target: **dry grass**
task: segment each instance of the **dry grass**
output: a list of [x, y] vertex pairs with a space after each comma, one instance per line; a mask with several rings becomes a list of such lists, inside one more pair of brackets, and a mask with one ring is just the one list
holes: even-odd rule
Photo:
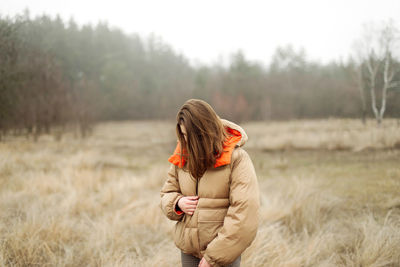
[[368, 120], [365, 126], [360, 120], [346, 119], [337, 119], [331, 118], [326, 120], [300, 120], [288, 122], [247, 123], [246, 128], [249, 134], [253, 137], [249, 142], [248, 146], [266, 150], [266, 151], [283, 150], [313, 150], [317, 149], [322, 150], [345, 150], [358, 151], [375, 149], [394, 148], [400, 149], [400, 121], [395, 119], [387, 119], [383, 122], [382, 126], [378, 128], [375, 120]]
[[[159, 209], [159, 191], [166, 177], [167, 159], [177, 143], [172, 122], [122, 122], [118, 123], [104, 123], [95, 128], [94, 135], [84, 141], [66, 135], [59, 144], [50, 136], [42, 136], [36, 144], [24, 139], [8, 137], [6, 142], [0, 144], [0, 266], [180, 266], [179, 252], [172, 242], [173, 222], [166, 219]], [[247, 148], [256, 168], [262, 193], [262, 221], [255, 241], [242, 257], [242, 266], [400, 266], [400, 150], [394, 149], [400, 133], [395, 131], [395, 122], [387, 122], [383, 129], [376, 129], [371, 124], [364, 129], [358, 121], [336, 120], [332, 121], [303, 121], [283, 123], [249, 123], [241, 125], [247, 130], [250, 139]], [[382, 142], [375, 144], [373, 138], [379, 135]], [[368, 147], [379, 148], [375, 150], [362, 150]], [[340, 150], [348, 145], [352, 149]], [[308, 148], [296, 152], [296, 148]], [[281, 145], [290, 141], [290, 145]]]

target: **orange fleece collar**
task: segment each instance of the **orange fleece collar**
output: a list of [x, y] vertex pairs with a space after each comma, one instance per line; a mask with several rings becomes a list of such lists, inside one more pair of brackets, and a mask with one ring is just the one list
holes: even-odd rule
[[[216, 159], [216, 163], [214, 164], [214, 168], [225, 165], [230, 163], [231, 159], [231, 155], [234, 149], [236, 144], [241, 140], [242, 136], [240, 132], [227, 126], [225, 126], [226, 130], [232, 135], [226, 138], [223, 144], [223, 152], [222, 152], [220, 157]], [[186, 149], [183, 149], [184, 154], [183, 155], [183, 161], [181, 165], [180, 162], [180, 158], [181, 152], [180, 143], [178, 139], [177, 141], [177, 145], [173, 154], [169, 157], [168, 161], [175, 165], [176, 165], [181, 168], [184, 166], [186, 161], [185, 154], [187, 154]]]

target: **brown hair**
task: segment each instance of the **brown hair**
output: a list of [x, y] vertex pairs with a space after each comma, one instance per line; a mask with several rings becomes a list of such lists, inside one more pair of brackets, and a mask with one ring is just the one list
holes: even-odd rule
[[[186, 169], [188, 168], [190, 173], [194, 178], [198, 178], [202, 177], [206, 170], [215, 164], [216, 160], [221, 154], [223, 150], [223, 142], [228, 135], [219, 117], [208, 103], [199, 99], [188, 99], [177, 113], [177, 120], [176, 131], [181, 147], [181, 163], [183, 156], [183, 152], [188, 152], [185, 154], [186, 162]], [[187, 136], [187, 144], [181, 130], [180, 125], [181, 124], [185, 127]]]

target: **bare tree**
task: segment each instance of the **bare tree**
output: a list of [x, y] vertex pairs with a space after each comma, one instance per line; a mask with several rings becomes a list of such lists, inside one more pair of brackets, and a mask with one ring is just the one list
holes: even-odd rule
[[[391, 20], [376, 30], [376, 25], [371, 24], [364, 26], [364, 31], [362, 39], [358, 43], [358, 54], [357, 52], [360, 86], [363, 86], [362, 68], [365, 65], [368, 81], [369, 81], [368, 88], [370, 92], [372, 110], [379, 126], [381, 125], [386, 108], [388, 94], [388, 90], [396, 88], [400, 86], [400, 82], [394, 80], [395, 74], [399, 71], [394, 63], [393, 54], [398, 43], [398, 30], [395, 26], [393, 21]], [[378, 96], [377, 92], [380, 92], [380, 107], [378, 107]]]

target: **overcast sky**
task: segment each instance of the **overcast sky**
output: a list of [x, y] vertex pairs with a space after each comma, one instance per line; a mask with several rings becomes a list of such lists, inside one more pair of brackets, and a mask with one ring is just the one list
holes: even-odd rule
[[138, 33], [145, 36], [153, 32], [160, 36], [178, 52], [182, 53], [194, 63], [213, 63], [219, 59], [226, 60], [231, 53], [241, 48], [249, 59], [267, 63], [277, 46], [291, 43], [297, 49], [303, 46], [309, 59], [325, 62], [334, 59], [346, 59], [350, 52], [353, 42], [360, 34], [363, 23], [373, 21], [377, 22], [393, 18], [398, 24], [400, 17], [400, 0], [284, 0], [266, 1], [202, 0], [197, 1], [153, 0], [131, 1], [114, 0], [110, 1], [74, 0], [63, 1], [53, 0], [0, 0], [0, 15], [12, 15], [22, 12], [24, 8], [29, 8], [33, 16], [45, 13], [52, 16], [59, 14], [67, 21], [71, 16], [80, 24], [90, 23], [95, 24], [99, 21], [108, 21], [109, 25], [118, 27], [127, 33]]

